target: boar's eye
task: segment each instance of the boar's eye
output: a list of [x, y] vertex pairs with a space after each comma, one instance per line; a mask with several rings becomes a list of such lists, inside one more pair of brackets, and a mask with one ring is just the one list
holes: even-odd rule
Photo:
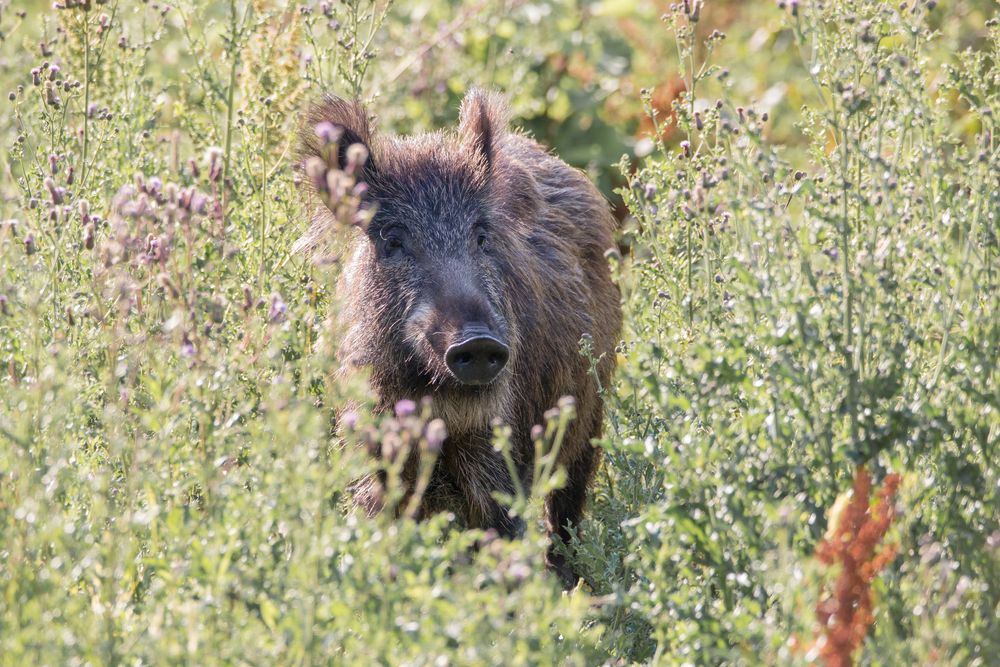
[[488, 239], [487, 235], [484, 230], [479, 229], [476, 233], [476, 239], [477, 247], [481, 250], [486, 251], [488, 243]]
[[380, 242], [382, 256], [387, 259], [396, 258], [402, 255], [404, 251], [404, 246], [403, 239], [397, 234], [390, 232], [385, 234], [380, 234]]

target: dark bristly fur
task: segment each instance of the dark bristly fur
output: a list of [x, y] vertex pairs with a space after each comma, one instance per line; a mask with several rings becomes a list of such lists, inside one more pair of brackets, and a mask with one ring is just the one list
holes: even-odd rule
[[[599, 457], [590, 441], [602, 433], [603, 407], [597, 383], [578, 347], [582, 336], [592, 337], [599, 381], [606, 386], [612, 372], [621, 324], [620, 295], [611, 278], [604, 253], [613, 247], [613, 218], [606, 201], [586, 178], [528, 138], [507, 128], [507, 107], [499, 95], [475, 89], [463, 100], [459, 130], [404, 137], [381, 136], [372, 129], [366, 111], [357, 103], [329, 97], [312, 109], [304, 135], [306, 156], [321, 154], [312, 126], [325, 121], [343, 128], [340, 162], [349, 143], [363, 143], [371, 153], [360, 178], [368, 184], [366, 196], [378, 211], [366, 229], [358, 231], [340, 283], [347, 332], [340, 353], [345, 366], [367, 366], [380, 410], [390, 410], [398, 400], [432, 396], [435, 413], [445, 421], [448, 433], [422, 512], [449, 509], [475, 527], [494, 528], [502, 535], [515, 536], [522, 528], [492, 496], [495, 491], [512, 492], [513, 484], [503, 460], [490, 444], [491, 422], [498, 419], [512, 428], [516, 469], [525, 488], [530, 487], [533, 451], [529, 431], [563, 395], [575, 397], [577, 414], [560, 451], [560, 461], [568, 471], [568, 484], [547, 499], [547, 520], [553, 539], [568, 539], [567, 525], [579, 522], [587, 490]], [[444, 362], [444, 351], [470, 322], [481, 323], [509, 347], [509, 361], [498, 377], [486, 386], [465, 386], [457, 381]], [[299, 246], [312, 248], [334, 223], [326, 212], [318, 216]], [[372, 511], [378, 510], [377, 481], [358, 490], [358, 502]], [[569, 584], [576, 574], [552, 551], [549, 562]]]

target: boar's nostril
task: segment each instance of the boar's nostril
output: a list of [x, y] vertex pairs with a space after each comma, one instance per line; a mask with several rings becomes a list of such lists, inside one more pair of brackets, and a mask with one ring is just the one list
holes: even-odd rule
[[451, 346], [446, 350], [445, 361], [450, 371], [462, 383], [468, 385], [483, 385], [493, 381], [507, 363], [509, 352], [507, 346], [491, 336], [483, 335], [475, 335]]

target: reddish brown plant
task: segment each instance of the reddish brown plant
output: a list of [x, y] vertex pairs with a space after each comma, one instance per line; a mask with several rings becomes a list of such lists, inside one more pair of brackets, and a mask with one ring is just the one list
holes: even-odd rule
[[875, 502], [871, 504], [871, 476], [862, 465], [856, 472], [852, 494], [841, 511], [837, 512], [838, 502], [832, 514], [829, 531], [817, 548], [817, 557], [828, 567], [839, 565], [839, 570], [831, 590], [826, 590], [816, 608], [819, 634], [814, 644], [823, 662], [830, 667], [844, 667], [853, 665], [853, 655], [863, 641], [874, 621], [871, 585], [880, 570], [895, 557], [897, 545], [887, 545], [876, 551], [895, 517], [895, 497], [901, 480], [899, 475], [891, 474], [886, 477]]

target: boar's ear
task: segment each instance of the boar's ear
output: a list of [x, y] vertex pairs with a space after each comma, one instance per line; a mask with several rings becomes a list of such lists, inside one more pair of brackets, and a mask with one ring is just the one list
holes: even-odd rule
[[502, 136], [506, 133], [509, 116], [509, 112], [506, 102], [500, 93], [474, 88], [467, 93], [461, 105], [459, 129], [463, 141], [467, 147], [482, 158], [488, 169], [492, 168]]
[[[330, 96], [326, 96], [309, 108], [304, 126], [300, 129], [300, 163], [304, 164], [311, 158], [318, 157], [327, 162], [330, 168], [352, 169], [357, 180], [369, 183], [377, 170], [373, 152], [374, 131], [370, 123], [367, 111], [359, 101]], [[356, 163], [360, 153], [348, 150], [355, 144], [361, 144], [366, 150], [360, 152], [365, 158], [362, 164], [349, 165], [351, 157]], [[335, 165], [331, 149], [334, 143], [337, 147]]]

